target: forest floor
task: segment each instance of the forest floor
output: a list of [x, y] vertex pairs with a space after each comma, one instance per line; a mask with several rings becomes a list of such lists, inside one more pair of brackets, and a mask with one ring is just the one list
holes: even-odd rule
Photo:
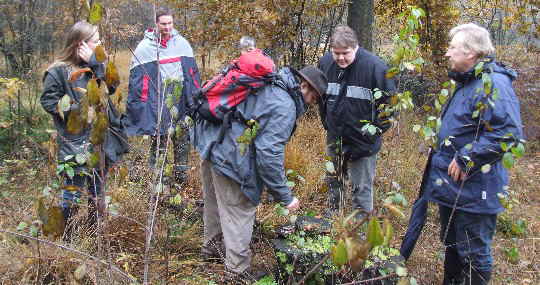
[[[119, 213], [109, 216], [108, 225], [100, 244], [81, 227], [73, 242], [66, 244], [59, 238], [40, 237], [52, 241], [52, 246], [0, 232], [0, 284], [68, 283], [73, 284], [124, 284], [118, 275], [104, 272], [99, 263], [76, 252], [84, 252], [112, 263], [138, 280], [142, 280], [145, 236], [144, 229], [149, 213], [148, 197], [153, 185], [153, 174], [147, 166], [149, 138], [135, 138], [130, 141], [132, 149], [120, 165], [110, 171], [108, 178], [108, 194]], [[200, 204], [201, 196], [197, 155], [192, 151], [188, 183], [165, 190], [163, 202], [158, 206], [153, 246], [150, 256], [151, 265], [149, 269], [151, 284], [220, 284], [224, 269], [222, 265], [204, 262], [199, 254], [203, 234]], [[537, 144], [512, 168], [509, 188], [516, 200], [513, 209], [505, 214], [506, 222], [499, 221], [499, 228], [493, 241], [494, 271], [492, 284], [540, 284], [540, 151]], [[14, 231], [22, 221], [29, 223], [37, 219], [36, 201], [45, 186], [54, 187], [55, 178], [51, 178], [46, 146], [29, 143], [22, 145], [18, 153], [0, 162], [0, 229]], [[380, 209], [388, 193], [398, 191], [406, 197], [409, 207], [405, 209], [406, 216], [410, 215], [410, 207], [416, 198], [426, 158], [426, 147], [421, 138], [411, 130], [417, 119], [414, 115], [403, 114], [399, 124], [384, 135], [384, 146], [378, 156], [375, 186], [375, 208]], [[323, 180], [325, 169], [325, 132], [315, 111], [311, 110], [298, 124], [296, 133], [287, 146], [286, 169], [292, 169], [306, 180], [294, 186], [294, 194], [302, 201], [298, 215], [321, 215], [325, 209], [327, 190]], [[419, 284], [440, 284], [442, 279], [444, 248], [439, 240], [438, 208], [430, 205], [428, 220], [414, 252], [406, 265], [410, 276], [415, 277]], [[255, 266], [273, 272], [277, 263], [267, 233], [287, 222], [287, 218], [277, 214], [273, 203], [263, 203], [258, 207], [257, 216], [259, 224], [254, 233], [253, 249]], [[398, 249], [407, 227], [407, 219], [393, 219], [392, 224], [396, 232], [390, 245]], [[124, 54], [117, 61], [123, 82], [120, 90], [126, 95], [128, 56]], [[511, 223], [522, 219], [526, 231], [520, 235], [508, 234]], [[122, 179], [124, 166], [129, 172], [128, 179]], [[169, 203], [173, 197], [178, 197], [179, 203]], [[84, 220], [84, 211], [80, 211], [80, 221]], [[51, 205], [59, 201], [52, 198]], [[58, 245], [70, 248], [63, 250]], [[35, 277], [40, 276], [40, 283]]]

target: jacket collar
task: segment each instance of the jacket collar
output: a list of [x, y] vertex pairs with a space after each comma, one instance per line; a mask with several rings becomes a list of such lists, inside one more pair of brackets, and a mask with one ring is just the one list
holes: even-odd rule
[[[469, 70], [465, 72], [461, 72], [451, 71], [448, 72], [448, 76], [455, 81], [459, 83], [464, 84], [475, 79], [479, 78], [483, 72], [489, 72], [493, 71], [487, 66], [494, 62], [494, 57], [488, 56], [481, 59]], [[476, 72], [477, 68], [482, 68], [481, 72]]]

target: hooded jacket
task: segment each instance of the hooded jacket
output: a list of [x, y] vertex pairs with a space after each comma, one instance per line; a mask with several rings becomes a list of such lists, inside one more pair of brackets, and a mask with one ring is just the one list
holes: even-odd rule
[[[144, 35], [144, 39], [138, 44], [131, 62], [129, 82], [129, 87], [126, 113], [127, 117], [126, 126], [129, 135], [148, 135], [165, 134], [167, 129], [174, 123], [166, 102], [166, 95], [174, 94], [178, 87], [182, 88], [181, 95], [175, 105], [178, 111], [178, 119], [182, 120], [186, 113], [187, 106], [191, 104], [191, 94], [199, 87], [200, 77], [190, 44], [176, 30], [172, 30], [170, 39], [160, 44], [159, 33], [149, 28]], [[160, 128], [156, 125], [161, 114]]]
[[267, 85], [254, 94], [247, 96], [246, 100], [236, 106], [237, 115], [247, 120], [253, 119], [258, 123], [259, 127], [256, 135], [243, 154], [237, 140], [243, 133], [247, 126], [243, 120], [232, 120], [231, 125], [225, 132], [222, 141], [218, 140], [222, 125], [199, 119], [192, 129], [191, 139], [202, 159], [211, 161], [213, 168], [225, 176], [239, 183], [241, 190], [254, 205], [258, 205], [264, 184], [273, 196], [287, 206], [292, 200], [292, 194], [287, 184], [284, 166], [284, 154], [285, 146], [294, 131], [296, 120], [304, 111], [304, 103], [301, 95], [298, 91], [298, 83], [292, 73], [286, 68], [279, 72], [281, 80], [275, 84]]
[[[441, 116], [442, 124], [437, 136], [437, 146], [433, 151], [425, 188], [425, 199], [452, 208], [455, 204], [457, 209], [467, 212], [482, 214], [496, 214], [504, 210], [496, 194], [505, 192], [505, 188], [508, 184], [508, 174], [501, 161], [504, 152], [500, 143], [516, 142], [523, 138], [522, 122], [520, 116], [520, 106], [512, 86], [512, 81], [517, 77], [516, 72], [493, 61], [484, 64], [483, 72], [491, 78], [492, 90], [488, 96], [484, 91], [484, 84], [480, 76], [474, 76], [474, 68], [467, 73], [450, 73], [451, 78], [456, 81], [456, 88]], [[468, 175], [461, 188], [461, 182], [455, 182], [447, 173], [449, 165], [455, 157], [462, 171], [466, 171], [468, 163], [470, 168]], [[487, 173], [483, 173], [480, 168], [488, 163], [491, 167]], [[483, 110], [478, 113], [479, 106], [483, 106]]]
[[[381, 149], [381, 134], [388, 129], [380, 124], [378, 118], [380, 105], [386, 103], [396, 88], [393, 80], [385, 77], [388, 68], [382, 60], [373, 54], [362, 48], [358, 48], [353, 62], [344, 69], [339, 67], [330, 53], [324, 54], [319, 63], [319, 67], [326, 75], [328, 79], [328, 88], [326, 94], [319, 104], [320, 113], [323, 124], [329, 135], [336, 138], [341, 137], [345, 156], [352, 159], [374, 155]], [[368, 123], [380, 127], [380, 131], [372, 135], [361, 129]], [[384, 95], [378, 99], [374, 98], [375, 88], [384, 91]]]

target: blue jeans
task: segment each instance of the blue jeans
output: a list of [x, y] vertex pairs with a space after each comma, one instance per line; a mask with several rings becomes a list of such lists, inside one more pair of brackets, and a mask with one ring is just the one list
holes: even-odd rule
[[[457, 279], [461, 276], [471, 275], [472, 271], [477, 272], [491, 272], [493, 261], [491, 253], [491, 245], [496, 226], [497, 214], [476, 214], [455, 210], [451, 220], [450, 219], [452, 208], [439, 205], [439, 209], [441, 229], [441, 240], [446, 247], [445, 258], [445, 275], [453, 275]], [[448, 226], [448, 232], [446, 232]]]
[[[66, 220], [73, 215], [73, 208], [77, 208], [76, 204], [78, 204], [81, 197], [81, 190], [86, 188], [88, 195], [89, 216], [90, 218], [91, 212], [95, 212], [96, 206], [96, 199], [97, 195], [101, 192], [102, 184], [102, 178], [97, 174], [89, 176], [85, 175], [80, 175], [78, 174], [73, 176], [73, 178], [65, 177], [65, 186], [73, 185], [79, 187], [79, 190], [76, 191], [62, 190], [62, 199], [61, 206]], [[105, 173], [107, 170], [105, 168]]]

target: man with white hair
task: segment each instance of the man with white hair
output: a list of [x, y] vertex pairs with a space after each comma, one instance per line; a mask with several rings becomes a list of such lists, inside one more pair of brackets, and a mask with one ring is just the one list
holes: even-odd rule
[[487, 29], [471, 23], [454, 27], [450, 32], [451, 41], [445, 56], [449, 58], [450, 70], [449, 75], [456, 83], [456, 87], [451, 98], [443, 110], [441, 117], [442, 122], [437, 139], [437, 145], [432, 150], [429, 165], [426, 170], [424, 185], [424, 198], [439, 205], [441, 232], [441, 239], [445, 246], [444, 279], [443, 284], [487, 284], [491, 277], [493, 259], [491, 253], [491, 245], [496, 225], [497, 214], [504, 211], [497, 194], [504, 194], [508, 183], [508, 175], [501, 162], [503, 155], [508, 149], [501, 147], [502, 143], [509, 145], [522, 139], [522, 126], [519, 103], [512, 86], [512, 82], [516, 77], [515, 71], [507, 68], [492, 57], [494, 49]]

